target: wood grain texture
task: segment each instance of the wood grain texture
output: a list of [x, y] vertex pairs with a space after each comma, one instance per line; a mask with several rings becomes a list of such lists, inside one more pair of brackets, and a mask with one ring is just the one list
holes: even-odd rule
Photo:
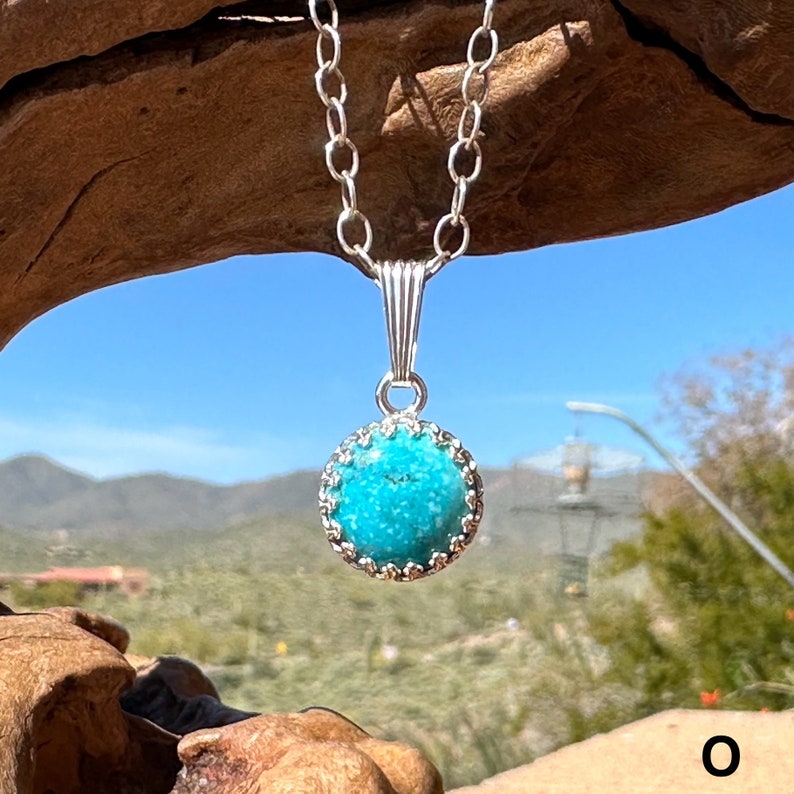
[[131, 684], [135, 674], [117, 649], [102, 637], [119, 640], [118, 624], [77, 610], [64, 610], [46, 614], [2, 614], [0, 623], [0, 794], [82, 794], [89, 791], [93, 794], [168, 794], [180, 765], [175, 753], [178, 738], [149, 722], [123, 713], [117, 695]]
[[319, 791], [337, 794], [443, 794], [443, 786], [439, 772], [419, 751], [401, 743], [377, 740], [340, 715], [326, 709], [312, 708], [300, 713], [286, 713], [263, 715], [215, 730], [197, 731], [183, 738], [179, 746], [179, 755], [185, 766], [173, 794], [198, 794], [208, 787], [219, 794], [244, 791], [248, 794], [314, 794]]
[[[312, 80], [315, 34], [310, 22], [231, 22], [220, 17], [225, 14], [305, 16], [304, 4], [295, 0], [263, 0], [229, 6], [203, 0], [110, 0], [70, 4], [65, 0], [0, 2], [0, 253], [0, 347], [31, 320], [61, 303], [103, 286], [244, 254], [301, 251], [340, 253], [334, 232], [340, 197], [323, 164], [324, 116]], [[790, 7], [766, 0], [710, 0], [706, 3], [589, 0], [499, 0], [496, 18], [503, 48], [495, 65], [483, 131], [484, 170], [467, 203], [473, 254], [499, 253], [660, 227], [717, 211], [794, 182], [794, 35]], [[478, 1], [373, 2], [343, 2], [343, 70], [349, 82], [349, 132], [362, 153], [359, 203], [374, 224], [376, 258], [428, 255], [436, 220], [447, 211], [452, 186], [445, 169], [446, 151], [455, 130], [466, 40], [482, 14]]]

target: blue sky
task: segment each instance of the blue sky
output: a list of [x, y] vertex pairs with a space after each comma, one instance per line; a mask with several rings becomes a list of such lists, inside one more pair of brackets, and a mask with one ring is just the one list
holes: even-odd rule
[[[324, 255], [286, 255], [236, 258], [171, 275], [148, 278], [101, 290], [55, 309], [23, 330], [0, 356], [0, 458], [36, 451], [96, 477], [143, 471], [163, 471], [221, 482], [255, 479], [300, 468], [320, 468], [338, 442], [357, 427], [378, 417], [373, 389], [389, 365], [379, 290], [350, 265]], [[482, 465], [506, 465], [512, 458], [559, 444], [573, 429], [564, 401], [574, 399], [608, 402], [656, 429], [658, 378], [696, 357], [749, 345], [763, 345], [794, 330], [794, 186], [718, 214], [668, 229], [505, 256], [466, 258], [453, 263], [427, 285], [416, 369], [429, 385], [430, 401], [423, 415], [457, 434]], [[614, 420], [593, 417], [583, 424], [584, 433], [595, 442], [648, 451]], [[659, 430], [666, 444], [676, 442]]]

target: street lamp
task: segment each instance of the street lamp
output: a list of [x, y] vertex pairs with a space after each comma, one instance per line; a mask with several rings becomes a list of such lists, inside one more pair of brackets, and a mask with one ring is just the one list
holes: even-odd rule
[[747, 543], [790, 585], [794, 588], [794, 573], [745, 525], [743, 521], [720, 500], [704, 483], [675, 456], [655, 440], [645, 428], [621, 411], [612, 407], [595, 403], [568, 401], [565, 406], [573, 412], [590, 413], [610, 416], [625, 424], [654, 448], [666, 462], [680, 474], [700, 496], [708, 502], [737, 533]]
[[[638, 498], [626, 500], [627, 495], [616, 489], [617, 482], [607, 487], [605, 480], [618, 475], [629, 476], [632, 480], [643, 458], [625, 450], [596, 446], [577, 435], [567, 439], [564, 444], [513, 462], [514, 496], [510, 513], [523, 516], [532, 515], [531, 519], [521, 518], [521, 529], [551, 540], [552, 534], [550, 520], [557, 524], [558, 538], [554, 552], [557, 562], [557, 591], [571, 597], [587, 597], [590, 562], [595, 552], [598, 538], [605, 526], [609, 535], [626, 531], [626, 520], [634, 517]], [[542, 498], [538, 492], [539, 482], [519, 476], [522, 471], [551, 476], [555, 494], [552, 501]]]

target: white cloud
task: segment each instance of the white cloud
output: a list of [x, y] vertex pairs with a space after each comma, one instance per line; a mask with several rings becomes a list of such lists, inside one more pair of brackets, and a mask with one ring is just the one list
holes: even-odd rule
[[602, 403], [621, 407], [643, 405], [652, 405], [658, 402], [658, 395], [650, 392], [592, 392], [572, 390], [566, 393], [530, 392], [514, 392], [496, 393], [462, 398], [478, 404], [490, 404], [506, 406], [541, 406], [546, 405], [564, 408], [566, 403], [571, 400]]

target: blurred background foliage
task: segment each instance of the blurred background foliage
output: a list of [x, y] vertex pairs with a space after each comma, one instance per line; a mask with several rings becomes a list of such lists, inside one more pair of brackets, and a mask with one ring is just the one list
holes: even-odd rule
[[[786, 584], [706, 506], [673, 477], [658, 476], [648, 498], [641, 532], [592, 562], [589, 598], [559, 595], [554, 561], [522, 546], [479, 545], [442, 575], [408, 585], [374, 582], [347, 569], [327, 548], [322, 555], [309, 550], [322, 543], [314, 518], [284, 515], [193, 538], [174, 532], [95, 542], [92, 558], [150, 567], [153, 585], [144, 597], [128, 598], [112, 592], [85, 595], [53, 585], [35, 591], [15, 586], [4, 596], [19, 610], [70, 602], [113, 615], [131, 629], [133, 654], [177, 654], [200, 662], [231, 706], [260, 711], [289, 711], [316, 704], [339, 710], [375, 735], [416, 743], [440, 767], [449, 788], [472, 783], [578, 740], [667, 708], [785, 709], [794, 706], [794, 595]], [[789, 566], [794, 566], [794, 457], [794, 366], [790, 341], [764, 351], [746, 351], [701, 362], [665, 382], [666, 419], [675, 424], [697, 471]], [[2, 548], [26, 566], [39, 554], [36, 538], [2, 530]]]

